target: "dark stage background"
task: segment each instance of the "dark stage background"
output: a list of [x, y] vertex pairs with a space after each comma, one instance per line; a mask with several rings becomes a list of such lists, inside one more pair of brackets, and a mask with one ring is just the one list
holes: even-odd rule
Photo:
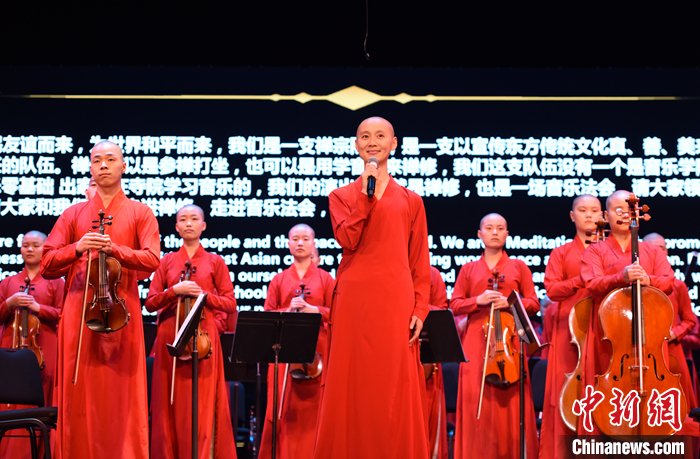
[[[145, 67], [15, 67], [3, 72], [0, 105], [0, 278], [20, 269], [18, 236], [33, 228], [49, 233], [61, 210], [82, 198], [89, 171], [88, 150], [101, 137], [123, 144], [128, 165], [124, 186], [129, 196], [149, 204], [160, 221], [163, 253], [176, 249], [179, 239], [174, 230], [174, 214], [180, 206], [191, 201], [205, 208], [208, 226], [203, 236], [205, 247], [227, 258], [240, 309], [262, 309], [268, 280], [289, 262], [285, 239], [289, 227], [301, 221], [315, 227], [323, 267], [334, 273], [340, 257], [329, 222], [327, 196], [332, 189], [354, 179], [362, 166], [352, 145], [355, 126], [367, 116], [382, 115], [393, 122], [400, 142], [391, 165], [394, 177], [424, 197], [428, 220], [433, 264], [442, 271], [450, 292], [460, 266], [481, 254], [476, 232], [480, 218], [488, 212], [501, 212], [509, 222], [508, 254], [524, 258], [533, 271], [540, 298], [544, 295], [542, 280], [548, 253], [573, 235], [568, 213], [573, 197], [586, 191], [604, 197], [617, 188], [631, 189], [650, 207], [651, 221], [641, 225], [640, 234], [656, 231], [667, 237], [671, 262], [680, 278], [688, 269], [689, 255], [700, 247], [694, 222], [700, 188], [700, 102], [697, 97], [698, 70], [595, 70], [399, 68], [370, 69], [262, 67], [225, 68]], [[691, 298], [698, 299], [697, 277], [692, 279]], [[142, 297], [147, 293], [148, 281], [142, 284]]]

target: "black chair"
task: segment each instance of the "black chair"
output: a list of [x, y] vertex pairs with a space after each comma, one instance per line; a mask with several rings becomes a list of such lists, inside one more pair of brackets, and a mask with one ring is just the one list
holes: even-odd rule
[[540, 429], [542, 421], [542, 414], [544, 403], [544, 396], [546, 379], [547, 365], [547, 359], [537, 358], [532, 367], [530, 375], [531, 379], [531, 387], [533, 404], [536, 417], [537, 429]]
[[[38, 458], [39, 445], [43, 442], [45, 459], [51, 459], [49, 433], [51, 428], [55, 428], [57, 419], [57, 407], [45, 406], [41, 377], [41, 371], [36, 357], [32, 350], [26, 349], [0, 349], [0, 365], [3, 375], [0, 379], [0, 403], [6, 404], [29, 405], [34, 407], [28, 408], [0, 411], [0, 442], [4, 436], [5, 432], [12, 429], [26, 429], [30, 438], [32, 458]], [[36, 436], [38, 430], [41, 434], [40, 439]]]

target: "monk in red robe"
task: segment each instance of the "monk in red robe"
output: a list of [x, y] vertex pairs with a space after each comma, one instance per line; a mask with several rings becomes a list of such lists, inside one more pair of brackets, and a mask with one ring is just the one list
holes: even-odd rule
[[566, 375], [575, 369], [578, 362], [578, 350], [573, 343], [569, 327], [569, 316], [574, 305], [580, 300], [589, 296], [580, 277], [580, 260], [588, 244], [593, 242], [593, 237], [596, 233], [597, 223], [602, 220], [602, 207], [599, 199], [591, 195], [581, 195], [574, 199], [569, 216], [575, 227], [575, 237], [569, 242], [552, 250], [545, 271], [544, 283], [548, 296], [553, 302], [547, 309], [547, 313], [552, 312], [550, 321], [544, 320], [547, 327], [547, 340], [549, 344], [546, 356], [548, 360], [545, 388], [539, 452], [540, 458], [563, 458], [570, 455], [568, 437], [576, 434], [563, 422], [560, 410], [560, 398]]
[[392, 124], [383, 118], [371, 117], [358, 126], [355, 146], [366, 167], [359, 179], [332, 192], [329, 197], [329, 209], [335, 238], [344, 251], [337, 274], [331, 319], [330, 350], [321, 405], [314, 458], [381, 458], [396, 459], [427, 458], [428, 448], [422, 394], [425, 390], [418, 349], [418, 338], [427, 314], [430, 285], [428, 239], [425, 210], [421, 197], [399, 185], [387, 172], [387, 160], [398, 143]]
[[[606, 373], [611, 362], [612, 349], [610, 342], [601, 340], [604, 335], [599, 318], [599, 306], [606, 295], [614, 289], [628, 287], [638, 279], [643, 286], [651, 285], [669, 294], [673, 291], [674, 273], [665, 255], [654, 245], [639, 241], [639, 263], [632, 263], [631, 245], [632, 239], [630, 227], [628, 199], [631, 193], [624, 190], [617, 190], [607, 198], [605, 216], [610, 228], [610, 234], [605, 241], [590, 245], [585, 251], [581, 260], [580, 274], [585, 287], [593, 298], [592, 318], [590, 322], [585, 347], [581, 355], [584, 375], [584, 387], [589, 386], [596, 387], [595, 375], [602, 375]], [[600, 434], [595, 423], [584, 423], [584, 416], [579, 416], [579, 434]]]
[[[58, 219], [45, 244], [41, 265], [43, 277], [49, 278], [60, 277], [67, 269], [66, 295], [58, 332], [58, 361], [54, 402], [59, 408], [55, 453], [57, 459], [103, 458], [148, 458], [148, 415], [145, 352], [141, 305], [137, 285], [138, 273], [152, 273], [159, 264], [160, 246], [158, 225], [154, 214], [147, 206], [127, 198], [121, 187], [121, 179], [126, 167], [121, 149], [113, 142], [103, 141], [96, 144], [91, 151], [91, 174], [97, 184], [97, 193], [91, 200], [71, 205]], [[99, 251], [121, 263], [121, 279], [117, 284], [114, 277], [108, 281], [123, 304], [115, 301], [113, 307], [126, 309], [130, 316], [128, 323], [116, 331], [108, 333], [95, 332], [86, 327], [82, 310], [85, 302], [90, 308], [101, 279], [90, 279], [86, 289], [87, 265], [91, 262], [91, 272], [98, 261]], [[100, 209], [113, 218], [102, 234], [94, 230]], [[78, 356], [79, 336], [82, 332], [82, 340]]]
[[[446, 409], [443, 374], [441, 364], [424, 364], [426, 380], [425, 412], [427, 419], [430, 457], [434, 459], [447, 459], [448, 455]], [[440, 310], [448, 308], [445, 283], [439, 270], [431, 265], [430, 270], [430, 293], [429, 306], [430, 310]]]
[[[64, 279], [44, 279], [40, 273], [40, 263], [45, 241], [47, 236], [39, 231], [29, 231], [23, 236], [20, 252], [24, 262], [24, 269], [17, 274], [3, 279], [0, 283], [0, 347], [7, 348], [22, 346], [21, 332], [12, 328], [16, 317], [22, 316], [15, 313], [25, 307], [27, 312], [37, 318], [39, 322], [38, 332], [35, 337], [44, 365], [42, 372], [42, 380], [45, 404], [51, 405], [57, 359], [57, 328], [64, 295]], [[31, 458], [29, 438], [13, 438], [14, 435], [27, 435], [25, 430], [8, 431], [0, 443], [0, 458]], [[21, 408], [21, 406], [2, 404], [0, 410]], [[31, 283], [26, 284], [27, 278]]]
[[[175, 228], [184, 243], [179, 249], [164, 256], [151, 282], [145, 307], [149, 311], [158, 313], [154, 355], [151, 397], [151, 457], [169, 459], [192, 457], [192, 347], [180, 358], [174, 358], [168, 352], [165, 344], [173, 344], [178, 330], [187, 314], [186, 306], [192, 306], [198, 295], [206, 293], [206, 304], [199, 323], [200, 340], [210, 345], [198, 344], [198, 350], [197, 445], [197, 458], [236, 458], [236, 450], [232, 428], [227, 385], [225, 380], [222, 353], [218, 327], [225, 322], [227, 314], [235, 314], [237, 306], [233, 286], [228, 269], [222, 257], [206, 251], [199, 242], [206, 225], [203, 209], [190, 203], [177, 211]], [[211, 354], [202, 354], [208, 348]]]
[[265, 311], [283, 311], [317, 313], [322, 314], [322, 325], [319, 331], [316, 352], [320, 358], [305, 374], [298, 366], [282, 364], [278, 367], [278, 413], [273, 413], [274, 374], [273, 365], [269, 366], [267, 377], [267, 407], [258, 458], [271, 458], [273, 416], [277, 416], [277, 430], [276, 456], [281, 459], [311, 458], [313, 453], [321, 393], [321, 375], [328, 358], [328, 324], [334, 284], [332, 276], [313, 262], [313, 250], [315, 246], [315, 234], [313, 229], [305, 224], [298, 224], [290, 229], [288, 243], [290, 252], [294, 258], [293, 264], [270, 280], [265, 306]]
[[[468, 318], [462, 344], [466, 355], [470, 362], [460, 364], [455, 437], [455, 457], [516, 458], [520, 456], [519, 382], [501, 387], [486, 382], [483, 386], [483, 399], [478, 419], [479, 406], [486, 352], [486, 340], [484, 329], [491, 315], [491, 307], [507, 319], [512, 317], [507, 299], [513, 290], [518, 291], [528, 315], [539, 312], [539, 303], [535, 290], [530, 269], [520, 260], [510, 258], [504, 249], [508, 235], [507, 222], [503, 216], [493, 213], [482, 218], [478, 232], [485, 248], [480, 259], [466, 264], [461, 267], [449, 305], [456, 314], [466, 314]], [[538, 448], [537, 431], [529, 375], [525, 382], [525, 440], [527, 457], [536, 457]], [[502, 342], [506, 347], [519, 352], [520, 348], [516, 330], [511, 330], [509, 342]], [[520, 374], [518, 354], [510, 353], [511, 361], [515, 363], [517, 374]], [[499, 274], [498, 290], [493, 289], [490, 280], [494, 280], [495, 273]]]

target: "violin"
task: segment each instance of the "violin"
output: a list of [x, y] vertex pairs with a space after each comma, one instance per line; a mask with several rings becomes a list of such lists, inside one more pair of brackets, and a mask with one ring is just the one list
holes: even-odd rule
[[[201, 319], [198, 325], [196, 340], [198, 359], [202, 360], [208, 358], [212, 352], [211, 340], [207, 331], [201, 329]], [[182, 324], [189, 313], [191, 309], [193, 298], [189, 297], [185, 297], [178, 301], [177, 314], [177, 323]], [[185, 269], [182, 271], [180, 281], [191, 280], [191, 275], [196, 272], [196, 267], [193, 267], [189, 260], [185, 262]], [[181, 360], [191, 360], [194, 349], [191, 340], [185, 347], [181, 356], [177, 357]], [[204, 311], [202, 311], [202, 318], [204, 318]], [[176, 334], [178, 326], [180, 325], [176, 325]]]
[[[37, 359], [40, 368], [43, 369], [45, 364], [42, 350], [37, 341], [37, 337], [40, 329], [40, 321], [36, 315], [30, 312], [27, 307], [17, 307], [14, 312], [14, 319], [12, 324], [13, 334], [12, 349], [29, 349], [33, 351]], [[29, 277], [26, 277], [24, 287], [19, 288], [23, 293], [28, 294], [32, 288]]]
[[[93, 331], [103, 333], [108, 333], [116, 331], [126, 326], [130, 318], [124, 299], [118, 297], [117, 287], [120, 282], [122, 269], [120, 262], [113, 257], [106, 255], [103, 251], [99, 251], [98, 262], [94, 264], [88, 263], [88, 281], [93, 293], [93, 298], [85, 314], [86, 326]], [[100, 209], [99, 214], [98, 226], [92, 229], [99, 229], [100, 234], [104, 234], [105, 226], [112, 224], [112, 216], [106, 217], [104, 211]]]
[[[573, 431], [577, 431], [577, 423], [578, 417], [573, 411], [574, 402], [583, 395], [583, 367], [581, 359], [582, 351], [586, 345], [586, 338], [592, 313], [593, 303], [591, 296], [580, 299], [572, 308], [568, 318], [568, 325], [571, 337], [571, 343], [577, 347], [577, 363], [575, 369], [571, 372], [566, 374], [566, 379], [562, 386], [559, 406], [562, 419], [565, 425]], [[586, 245], [604, 241], [609, 231], [606, 227], [607, 223], [603, 218], [596, 222], [596, 231], [586, 231], [586, 236], [591, 238], [585, 240]]]
[[[484, 364], [485, 379], [489, 384], [501, 388], [506, 388], [520, 379], [519, 363], [518, 361], [519, 351], [514, 341], [517, 332], [514, 319], [511, 314], [494, 309], [492, 304], [489, 318], [483, 325], [484, 336], [487, 341], [486, 357]], [[493, 277], [489, 279], [489, 285], [492, 290], [498, 290], [500, 282], [504, 281], [504, 277], [494, 270]]]
[[[315, 352], [314, 359], [311, 363], [298, 363], [290, 364], [289, 371], [294, 381], [303, 381], [316, 378], [321, 375], [323, 368], [323, 364], [321, 355], [319, 352]], [[297, 297], [304, 299], [305, 295], [310, 293], [305, 287], [304, 283], [300, 283], [300, 288], [295, 291]]]
[[[671, 302], [661, 290], [651, 286], [642, 286], [640, 280], [635, 280], [631, 286], [614, 289], [605, 297], [599, 307], [599, 317], [604, 333], [603, 339], [611, 342], [613, 351], [609, 367], [605, 374], [596, 375], [596, 389], [604, 398], [593, 412], [593, 420], [603, 434], [611, 437], [625, 439], [646, 435], [664, 437], [672, 435], [679, 430], [688, 413], [688, 405], [680, 383], [680, 375], [671, 373], [662, 349], [669, 337], [674, 314]], [[640, 217], [649, 221], [648, 207], [637, 208], [638, 200], [633, 193], [628, 197], [632, 263], [639, 263], [638, 225]], [[616, 409], [611, 400], [625, 405], [623, 410]], [[663, 410], [663, 417], [659, 417], [659, 410]]]

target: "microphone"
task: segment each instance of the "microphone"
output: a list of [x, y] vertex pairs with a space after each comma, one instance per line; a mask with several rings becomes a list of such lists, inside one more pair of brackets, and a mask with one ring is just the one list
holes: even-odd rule
[[[376, 183], [376, 178], [373, 176], [367, 176], [367, 194], [370, 199], [374, 196], [375, 189]], [[372, 157], [367, 160], [366, 165], [373, 164], [376, 170], [378, 163], [376, 158]]]

